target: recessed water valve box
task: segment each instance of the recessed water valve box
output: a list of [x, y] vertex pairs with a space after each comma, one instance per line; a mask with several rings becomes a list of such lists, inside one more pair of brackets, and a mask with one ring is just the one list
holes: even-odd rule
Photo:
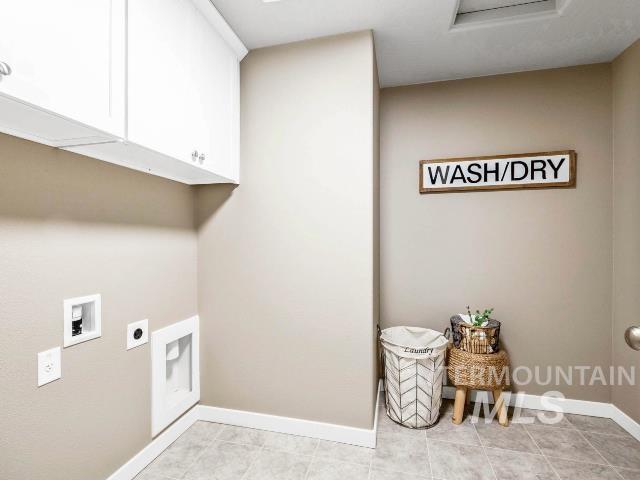
[[64, 316], [64, 347], [68, 347], [82, 342], [97, 338], [101, 336], [101, 296], [98, 294], [93, 295], [68, 299], [64, 300], [63, 306]]
[[129, 350], [147, 343], [148, 341], [148, 319], [144, 319], [137, 322], [133, 322], [127, 326], [127, 350]]

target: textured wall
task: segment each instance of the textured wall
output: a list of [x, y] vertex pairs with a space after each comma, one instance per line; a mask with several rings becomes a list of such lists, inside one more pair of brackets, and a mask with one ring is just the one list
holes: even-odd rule
[[[152, 330], [196, 314], [196, 238], [193, 223], [193, 193], [187, 186], [5, 135], [0, 135], [0, 409], [0, 479], [5, 480], [99, 480], [107, 477], [150, 442], [150, 361], [149, 344], [126, 352], [126, 324], [148, 317]], [[102, 338], [62, 349], [62, 379], [37, 388], [36, 353], [63, 344], [62, 299], [96, 293], [102, 294]]]
[[375, 215], [374, 108], [373, 43], [370, 31], [252, 51], [242, 63], [241, 79], [241, 184], [235, 189], [226, 185], [197, 187], [199, 238], [199, 309], [201, 317], [202, 404], [371, 428], [374, 412], [375, 364], [374, 351], [375, 293]]
[[[495, 317], [503, 322], [502, 337], [515, 366], [609, 366], [611, 361], [611, 265], [612, 250], [611, 65], [596, 65], [386, 89], [381, 90], [381, 261], [382, 321], [384, 325], [420, 325], [443, 330], [452, 314], [462, 311], [468, 303], [477, 308], [495, 306]], [[578, 153], [577, 188], [559, 189], [454, 193], [430, 195], [418, 194], [418, 162], [422, 159], [549, 151], [574, 148]], [[591, 387], [561, 387], [568, 397], [609, 402], [610, 388], [599, 385]], [[525, 389], [530, 393], [541, 394], [555, 386], [537, 386]]]
[[[613, 327], [613, 363], [627, 368], [635, 365], [636, 375], [640, 374], [640, 352], [634, 351], [627, 346], [623, 338], [625, 329], [632, 325], [640, 325], [640, 319], [638, 315], [638, 294], [640, 290], [640, 218], [638, 211], [640, 204], [640, 42], [637, 42], [613, 62], [613, 84], [614, 134], [613, 138], [614, 158], [614, 264]], [[613, 388], [613, 403], [635, 419], [640, 422], [640, 387], [624, 385]]]

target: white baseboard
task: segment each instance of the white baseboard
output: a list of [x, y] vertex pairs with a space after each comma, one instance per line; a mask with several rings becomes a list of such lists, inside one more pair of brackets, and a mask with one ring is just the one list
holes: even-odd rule
[[[380, 395], [377, 396], [373, 429], [364, 429], [299, 419], [199, 405], [195, 406], [157, 437], [152, 442], [109, 477], [107, 480], [132, 480], [173, 442], [198, 420], [206, 421], [321, 439], [371, 448], [375, 448], [378, 422]], [[612, 404], [608, 403], [548, 397], [525, 394], [514, 394], [509, 396], [509, 405], [528, 409], [550, 411], [561, 411], [565, 413], [610, 418], [634, 437], [640, 441], [640, 424]], [[471, 401], [482, 399], [494, 403], [489, 392], [473, 391], [471, 395]], [[455, 387], [445, 386], [443, 392], [443, 398], [453, 399], [455, 395]], [[380, 380], [379, 391], [384, 391], [384, 384]]]
[[[515, 393], [507, 392], [509, 406], [537, 410], [552, 411], [591, 416], [596, 416], [610, 418], [610, 408], [611, 404], [606, 403], [562, 398], [550, 397], [520, 393]], [[473, 390], [471, 393], [471, 401], [483, 400], [493, 404], [493, 399], [491, 393], [487, 391]], [[449, 399], [455, 399], [455, 387], [449, 386], [445, 386], [443, 392], [443, 397]]]
[[635, 438], [640, 442], [640, 424], [634, 420], [616, 406], [612, 404], [611, 407], [611, 414], [609, 418], [613, 420]]
[[201, 405], [197, 405], [181, 417], [126, 463], [110, 476], [106, 480], [132, 480], [147, 466], [189, 428], [197, 421], [205, 421], [296, 435], [349, 444], [370, 448], [375, 448], [376, 444], [379, 406], [379, 394], [376, 399], [374, 423], [372, 430], [305, 420]]
[[159, 435], [137, 454], [110, 476], [106, 480], [133, 480], [139, 473], [176, 440], [197, 421], [199, 421], [197, 407], [194, 407], [177, 420], [163, 432]]
[[374, 424], [373, 429], [365, 429], [306, 420], [244, 411], [227, 409], [201, 405], [197, 407], [199, 420], [264, 430], [273, 432], [297, 435], [370, 448], [375, 448], [378, 417], [378, 409], [379, 395], [376, 401]]
[[[610, 418], [633, 436], [640, 441], [640, 424], [610, 403], [599, 402], [534, 395], [519, 393], [509, 395], [508, 402], [509, 406], [538, 410], [606, 418]], [[488, 392], [473, 390], [471, 394], [471, 401], [481, 400], [493, 403], [492, 395]], [[455, 387], [445, 386], [443, 392], [443, 398], [451, 399], [455, 398]]]

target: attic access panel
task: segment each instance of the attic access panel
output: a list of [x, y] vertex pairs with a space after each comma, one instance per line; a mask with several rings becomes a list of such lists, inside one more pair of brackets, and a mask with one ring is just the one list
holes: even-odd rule
[[458, 14], [463, 14], [496, 9], [536, 3], [549, 3], [550, 0], [460, 0], [458, 10]]
[[454, 23], [455, 26], [504, 20], [527, 16], [533, 16], [541, 14], [557, 13], [559, 4], [558, 0], [460, 0], [458, 6]]

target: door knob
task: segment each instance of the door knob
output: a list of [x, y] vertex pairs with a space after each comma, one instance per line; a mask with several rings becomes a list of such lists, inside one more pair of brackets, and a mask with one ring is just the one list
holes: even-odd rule
[[2, 75], [6, 76], [11, 75], [12, 72], [11, 68], [7, 63], [0, 61], [0, 75]]
[[632, 326], [627, 329], [625, 333], [625, 339], [627, 343], [632, 349], [636, 350], [640, 350], [640, 326]]

